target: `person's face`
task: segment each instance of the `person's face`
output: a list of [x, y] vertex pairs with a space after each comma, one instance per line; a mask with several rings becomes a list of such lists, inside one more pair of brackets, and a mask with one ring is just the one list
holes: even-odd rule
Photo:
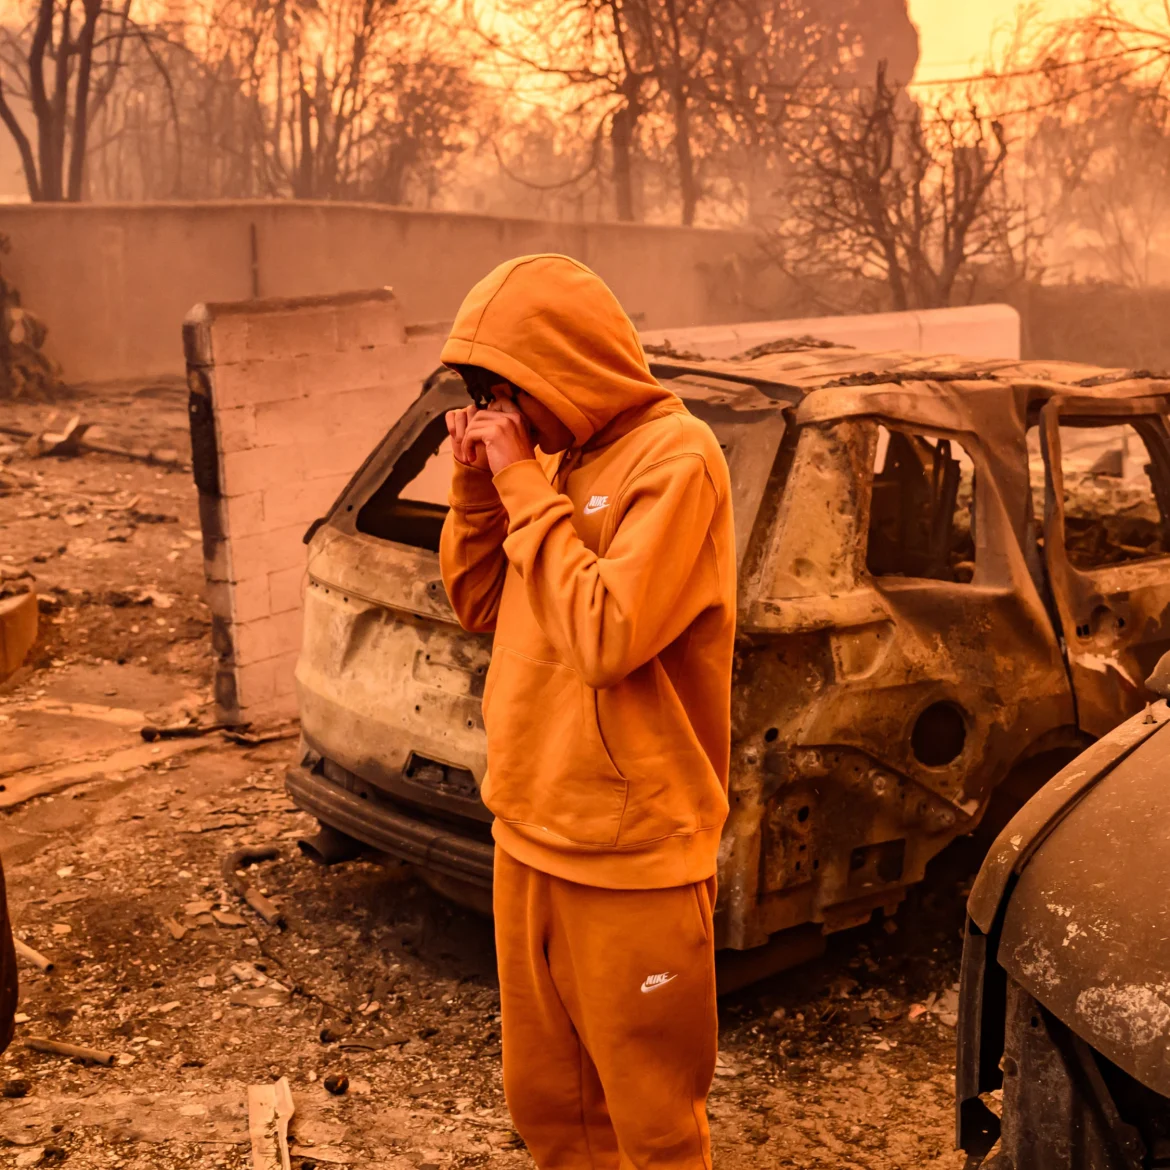
[[[505, 381], [491, 385], [490, 392], [494, 400], [506, 400], [513, 403], [527, 422], [532, 439], [547, 454], [554, 454], [564, 451], [572, 445], [573, 434], [557, 415], [537, 399], [519, 388]], [[492, 409], [491, 402], [484, 409]]]

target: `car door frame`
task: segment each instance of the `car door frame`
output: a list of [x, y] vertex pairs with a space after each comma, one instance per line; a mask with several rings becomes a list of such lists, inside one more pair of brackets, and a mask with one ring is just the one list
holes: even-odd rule
[[1143, 685], [1162, 651], [1170, 647], [1170, 553], [1086, 570], [1073, 567], [1065, 545], [1064, 471], [1061, 458], [1060, 419], [1070, 418], [1111, 420], [1102, 425], [1117, 425], [1140, 418], [1155, 421], [1161, 429], [1153, 450], [1146, 444], [1153, 472], [1151, 482], [1165, 525], [1170, 527], [1170, 431], [1167, 398], [1155, 396], [1114, 399], [1056, 394], [1040, 410], [1041, 447], [1045, 468], [1044, 556], [1081, 728], [1094, 737], [1103, 735], [1157, 697]]

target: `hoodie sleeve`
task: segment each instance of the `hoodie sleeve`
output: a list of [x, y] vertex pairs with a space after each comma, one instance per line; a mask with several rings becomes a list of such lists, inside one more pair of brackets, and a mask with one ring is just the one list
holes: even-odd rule
[[503, 546], [506, 556], [522, 577], [533, 612], [544, 633], [591, 688], [600, 689], [615, 685], [678, 638], [701, 612], [719, 599], [719, 570], [709, 532], [718, 497], [702, 456], [694, 452], [673, 456], [645, 470], [628, 483], [614, 503], [620, 512], [617, 530], [603, 558], [586, 547], [572, 524], [573, 503], [548, 483], [536, 461], [516, 462], [494, 477], [495, 485], [508, 515], [508, 534]]
[[440, 566], [444, 585], [463, 629], [478, 633], [494, 631], [507, 567], [503, 545], [507, 532], [507, 514], [488, 473], [456, 464], [449, 498], [450, 509], [443, 525], [440, 543]]

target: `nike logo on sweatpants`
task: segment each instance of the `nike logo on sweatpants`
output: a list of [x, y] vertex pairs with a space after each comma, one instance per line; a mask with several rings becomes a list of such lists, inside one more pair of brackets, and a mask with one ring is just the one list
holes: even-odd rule
[[643, 982], [640, 989], [642, 993], [646, 993], [658, 989], [677, 978], [677, 974], [665, 973], [648, 976]]

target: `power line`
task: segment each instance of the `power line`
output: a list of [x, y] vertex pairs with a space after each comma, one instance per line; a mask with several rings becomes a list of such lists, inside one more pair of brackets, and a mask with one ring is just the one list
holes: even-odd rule
[[1059, 69], [1068, 69], [1093, 65], [1122, 58], [1137, 53], [1154, 53], [1165, 56], [1170, 50], [1170, 44], [1164, 43], [1159, 45], [1133, 46], [1096, 57], [1072, 59], [1063, 61], [1048, 61], [1041, 65], [1023, 69], [998, 72], [989, 71], [964, 77], [915, 81], [908, 83], [907, 88], [920, 88], [950, 86], [989, 81], [1009, 80], [1049, 74]]

